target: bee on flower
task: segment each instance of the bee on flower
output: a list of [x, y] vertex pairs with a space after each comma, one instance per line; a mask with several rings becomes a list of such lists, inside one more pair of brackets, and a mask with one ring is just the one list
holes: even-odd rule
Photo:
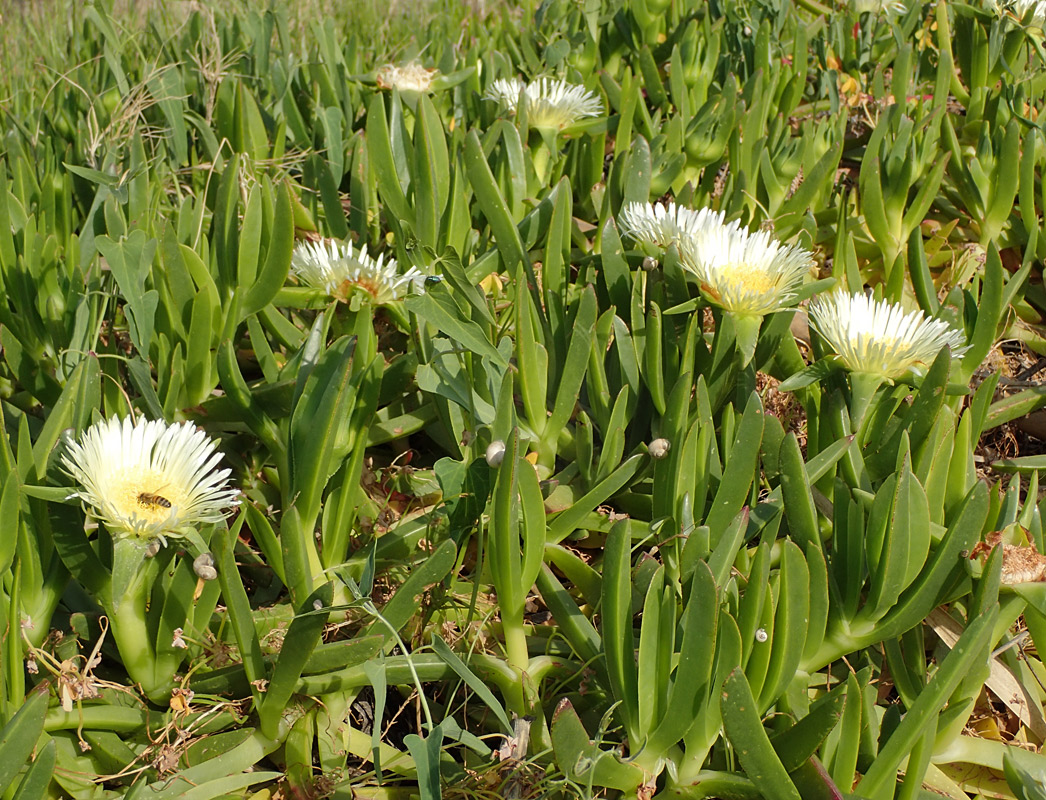
[[516, 78], [495, 80], [484, 97], [495, 101], [517, 114], [520, 101], [524, 102], [530, 127], [558, 131], [586, 118], [599, 116], [603, 110], [602, 102], [596, 94], [580, 86], [557, 80], [546, 78], [527, 84]]
[[140, 540], [165, 542], [166, 537], [186, 536], [201, 524], [222, 521], [229, 507], [237, 504], [238, 489], [228, 486], [229, 469], [215, 469], [222, 458], [213, 440], [190, 423], [168, 424], [161, 420], [148, 421], [113, 418], [94, 423], [77, 441], [68, 441], [61, 460], [68, 473], [81, 487], [73, 496], [80, 499], [89, 515], [101, 521], [114, 537], [134, 537]]
[[385, 260], [382, 254], [376, 260], [368, 254], [366, 245], [355, 251], [350, 242], [343, 243], [333, 240], [298, 243], [293, 251], [291, 267], [300, 280], [307, 285], [321, 290], [341, 301], [348, 301], [355, 292], [379, 305], [389, 304], [400, 300], [412, 287], [415, 292], [422, 292], [425, 276], [414, 267], [401, 274], [395, 259]]

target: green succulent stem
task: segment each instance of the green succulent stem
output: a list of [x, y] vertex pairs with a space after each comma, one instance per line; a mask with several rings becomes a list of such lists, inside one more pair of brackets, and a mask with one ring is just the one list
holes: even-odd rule
[[551, 151], [543, 136], [532, 137], [530, 146], [531, 154], [531, 159], [539, 185], [543, 186], [547, 184], [551, 161]]
[[131, 680], [140, 685], [144, 693], [154, 702], [166, 702], [173, 685], [173, 679], [182, 661], [182, 652], [169, 644], [159, 651], [154, 643], [155, 633], [151, 631], [147, 618], [150, 595], [156, 576], [156, 562], [146, 558], [118, 598], [114, 596], [106, 609], [109, 618], [111, 634], [119, 652], [125, 668]]
[[815, 14], [824, 16], [829, 19], [834, 14], [831, 8], [815, 0], [797, 0], [797, 5]]
[[871, 418], [870, 410], [876, 393], [884, 380], [881, 376], [873, 373], [851, 372], [850, 377], [851, 394], [850, 409], [851, 432], [858, 435], [858, 441], [863, 442], [867, 433], [866, 426], [867, 420]]
[[148, 583], [145, 579], [145, 570], [140, 570], [137, 576], [129, 585], [117, 604], [109, 610], [110, 630], [128, 675], [151, 699], [170, 689], [172, 673], [165, 681], [157, 681], [157, 661], [147, 624], [145, 607]]

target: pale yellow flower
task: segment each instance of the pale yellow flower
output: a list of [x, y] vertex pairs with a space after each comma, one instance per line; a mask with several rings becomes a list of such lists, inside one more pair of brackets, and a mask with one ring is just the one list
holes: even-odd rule
[[100, 520], [113, 536], [131, 536], [148, 540], [183, 535], [200, 524], [222, 521], [229, 507], [237, 504], [238, 491], [228, 486], [229, 469], [216, 469], [221, 457], [212, 438], [189, 423], [169, 425], [161, 420], [136, 422], [115, 417], [92, 425], [77, 442], [69, 441], [61, 459], [66, 470], [82, 487], [73, 495], [82, 501], [90, 515]]
[[911, 371], [918, 372], [933, 362], [942, 348], [949, 346], [953, 356], [963, 355], [966, 348], [963, 334], [942, 321], [929, 319], [919, 310], [906, 313], [900, 305], [882, 301], [877, 302], [865, 294], [850, 295], [844, 292], [834, 292], [815, 299], [810, 305], [809, 318], [811, 327], [818, 332], [846, 368], [853, 372], [870, 374], [891, 380], [899, 379]]
[[[707, 209], [693, 210], [670, 202], [664, 205], [634, 202], [625, 207], [621, 216], [622, 231], [635, 240], [662, 248], [666, 248], [673, 244], [678, 246], [685, 240], [694, 242], [710, 231], [725, 227], [725, 214]], [[726, 227], [737, 228], [739, 223], [735, 222]]]
[[782, 244], [766, 231], [751, 232], [737, 225], [706, 225], [697, 236], [684, 236], [679, 243], [680, 264], [698, 277], [702, 290], [714, 304], [737, 315], [760, 317], [787, 307], [795, 302], [797, 292], [814, 263], [810, 252], [800, 247]]

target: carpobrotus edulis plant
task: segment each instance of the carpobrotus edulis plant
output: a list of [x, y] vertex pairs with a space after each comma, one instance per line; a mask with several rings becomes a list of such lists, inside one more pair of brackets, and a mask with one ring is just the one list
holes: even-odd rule
[[169, 425], [162, 421], [113, 417], [93, 424], [78, 441], [68, 443], [61, 460], [67, 471], [81, 486], [75, 494], [82, 502], [88, 514], [102, 522], [113, 537], [126, 536], [147, 540], [181, 536], [202, 524], [222, 521], [229, 506], [236, 505], [237, 489], [228, 486], [229, 469], [216, 469], [221, 458], [212, 439], [189, 423]]
[[674, 245], [678, 249], [680, 266], [697, 278], [702, 295], [712, 304], [730, 315], [737, 329], [737, 341], [746, 365], [753, 357], [763, 316], [794, 306], [800, 288], [814, 263], [811, 253], [803, 248], [778, 242], [768, 231], [750, 232], [735, 221], [727, 223], [723, 214], [710, 209], [692, 210], [670, 203], [666, 205], [631, 203], [622, 214], [622, 229], [635, 241], [664, 248]]
[[[109, 618], [112, 633], [129, 674], [153, 699], [166, 695], [183, 655], [174, 644], [159, 640], [149, 632], [148, 613], [157, 591], [162, 596], [167, 587], [156, 585], [164, 568], [158, 562], [170, 564], [175, 556], [172, 548], [159, 555], [168, 538], [185, 539], [187, 549], [198, 557], [207, 553], [207, 535], [200, 533], [204, 527], [223, 521], [229, 508], [237, 504], [238, 490], [228, 485], [230, 470], [217, 468], [222, 457], [213, 439], [190, 423], [168, 424], [164, 421], [113, 417], [93, 424], [78, 440], [68, 440], [60, 461], [80, 487], [71, 497], [80, 499], [89, 518], [98, 519], [113, 540], [108, 578], [98, 577], [107, 587], [98, 597]], [[176, 600], [171, 609], [180, 602], [191, 619], [193, 603], [199, 600], [199, 590], [191, 602]], [[98, 568], [104, 569], [106, 561], [100, 558]], [[208, 596], [216, 602], [217, 589]]]
[[941, 321], [928, 318], [919, 310], [907, 312], [899, 305], [882, 300], [876, 301], [864, 294], [834, 292], [817, 298], [811, 304], [809, 312], [810, 324], [837, 356], [841, 365], [851, 372], [870, 374], [889, 381], [899, 380], [909, 375], [918, 375], [931, 363], [945, 346], [950, 347], [953, 356], [960, 355], [966, 350], [963, 334]]
[[525, 101], [529, 125], [534, 128], [558, 131], [584, 118], [600, 116], [603, 109], [602, 102], [597, 95], [581, 86], [564, 81], [545, 78], [526, 84], [517, 78], [494, 80], [485, 97], [494, 100], [514, 112], [518, 112], [521, 98]]

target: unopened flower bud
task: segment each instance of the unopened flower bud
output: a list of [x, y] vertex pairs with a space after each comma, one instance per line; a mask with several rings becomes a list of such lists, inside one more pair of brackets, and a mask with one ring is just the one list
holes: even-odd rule
[[485, 459], [489, 466], [493, 468], [499, 467], [503, 461], [506, 448], [505, 442], [499, 440], [495, 440], [486, 448], [485, 455]]
[[660, 459], [665, 457], [668, 453], [670, 449], [670, 442], [664, 438], [657, 438], [648, 445], [648, 452], [651, 457], [655, 459]]

